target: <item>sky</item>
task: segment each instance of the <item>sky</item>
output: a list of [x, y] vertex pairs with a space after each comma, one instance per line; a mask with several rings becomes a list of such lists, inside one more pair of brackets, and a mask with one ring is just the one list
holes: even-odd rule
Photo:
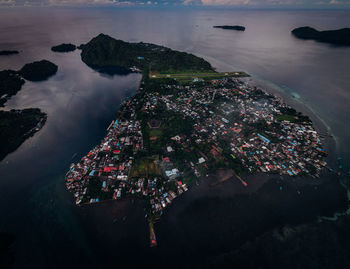
[[43, 5], [54, 6], [77, 5], [94, 5], [127, 6], [142, 6], [146, 7], [163, 6], [190, 6], [213, 7], [223, 7], [258, 8], [350, 8], [350, 0], [0, 0], [0, 6], [32, 6]]

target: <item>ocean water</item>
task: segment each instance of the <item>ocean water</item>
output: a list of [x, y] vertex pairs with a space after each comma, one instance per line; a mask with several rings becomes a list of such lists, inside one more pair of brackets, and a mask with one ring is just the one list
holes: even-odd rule
[[[343, 158], [345, 170], [350, 168], [350, 106], [350, 48], [296, 39], [289, 33], [293, 28], [307, 25], [320, 29], [330, 29], [350, 27], [350, 11], [301, 11], [233, 10], [155, 9], [61, 8], [2, 8], [0, 12], [0, 49], [20, 49], [20, 54], [0, 58], [0, 69], [20, 69], [25, 63], [46, 58], [59, 66], [58, 74], [46, 81], [37, 83], [27, 82], [19, 93], [6, 103], [5, 109], [37, 107], [48, 113], [48, 121], [42, 130], [22, 144], [20, 148], [6, 157], [0, 164], [0, 230], [8, 231], [17, 235], [13, 251], [16, 259], [15, 268], [49, 268], [78, 265], [97, 269], [106, 256], [113, 257], [113, 253], [124, 253], [122, 248], [130, 244], [136, 255], [143, 258], [154, 250], [148, 250], [147, 231], [140, 202], [125, 202], [117, 209], [110, 205], [101, 207], [78, 208], [73, 205], [71, 196], [64, 189], [64, 175], [70, 164], [85, 154], [104, 137], [106, 128], [114, 117], [120, 103], [135, 92], [141, 78], [139, 74], [112, 77], [95, 72], [81, 62], [79, 52], [59, 54], [50, 51], [50, 46], [69, 42], [79, 45], [102, 33], [131, 42], [149, 42], [192, 53], [206, 59], [219, 71], [231, 71], [242, 70], [252, 75], [252, 80], [265, 85], [273, 85], [286, 99], [307, 107], [313, 112], [313, 117], [321, 119], [335, 139], [337, 155]], [[246, 32], [227, 31], [212, 28], [212, 25], [237, 24], [246, 26]], [[129, 211], [133, 212], [125, 223], [112, 224], [113, 218], [126, 215]], [[123, 242], [120, 248], [113, 241]]]

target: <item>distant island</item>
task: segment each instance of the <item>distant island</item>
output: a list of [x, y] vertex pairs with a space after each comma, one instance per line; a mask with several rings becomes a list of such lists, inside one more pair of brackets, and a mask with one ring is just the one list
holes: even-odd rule
[[0, 56], [10, 55], [17, 54], [20, 52], [16, 50], [3, 50], [1, 51], [0, 52]]
[[35, 62], [24, 65], [22, 69], [18, 73], [24, 78], [30, 81], [40, 81], [45, 80], [56, 73], [58, 69], [57, 65], [49, 61], [45, 60]]
[[350, 28], [345, 28], [336, 30], [320, 31], [317, 30], [311, 27], [305, 26], [307, 27], [302, 27], [294, 29], [291, 33], [296, 37], [301, 39], [310, 40], [315, 40], [315, 41], [327, 43], [337, 45], [342, 45], [349, 46], [350, 44]]
[[56, 46], [54, 46], [50, 49], [55, 52], [70, 52], [75, 51], [76, 47], [75, 45], [69, 43], [69, 44], [64, 43]]
[[210, 64], [203, 59], [184, 52], [175, 51], [165, 47], [153, 44], [139, 42], [141, 43], [130, 43], [114, 39], [107, 35], [101, 34], [96, 37], [86, 44], [79, 46], [82, 50], [81, 55], [82, 61], [89, 66], [102, 72], [106, 69], [110, 69], [115, 68], [119, 71], [131, 71], [142, 70], [146, 72], [154, 70], [171, 73], [182, 71], [190, 72], [193, 71], [199, 72], [214, 71]]
[[226, 25], [222, 25], [224, 26], [213, 26], [213, 28], [218, 28], [228, 30], [244, 31], [245, 31], [245, 27], [243, 26], [236, 25], [232, 26]]
[[16, 150], [27, 138], [31, 136], [36, 132], [43, 126], [46, 121], [47, 115], [39, 110], [41, 109], [29, 108], [31, 109], [18, 110], [4, 111], [0, 111], [0, 161], [5, 158], [6, 155]]
[[2, 70], [4, 71], [0, 71], [0, 106], [3, 106], [4, 104], [9, 98], [17, 93], [25, 82], [19, 75], [16, 71], [10, 70]]

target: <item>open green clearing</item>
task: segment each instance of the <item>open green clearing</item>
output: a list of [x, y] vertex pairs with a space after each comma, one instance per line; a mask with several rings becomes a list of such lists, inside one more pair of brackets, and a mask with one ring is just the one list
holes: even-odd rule
[[172, 73], [168, 73], [150, 72], [149, 77], [149, 78], [154, 79], [167, 78], [179, 80], [184, 82], [187, 81], [192, 81], [196, 79], [202, 79], [206, 80], [215, 79], [221, 79], [225, 77], [245, 77], [249, 76], [247, 73], [243, 72], [220, 72], [222, 73], [214, 72], [195, 72], [197, 73], [190, 72]]
[[137, 161], [131, 169], [130, 173], [130, 177], [143, 177], [154, 176], [158, 176], [160, 175], [160, 171], [158, 166], [156, 162], [158, 160], [158, 156], [153, 156], [155, 157], [144, 158], [140, 160]]

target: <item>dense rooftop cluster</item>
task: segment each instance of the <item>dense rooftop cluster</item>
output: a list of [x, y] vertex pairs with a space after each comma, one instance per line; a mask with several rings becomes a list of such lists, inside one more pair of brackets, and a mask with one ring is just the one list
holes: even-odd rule
[[237, 176], [243, 177], [250, 173], [265, 172], [299, 176], [307, 175], [318, 177], [321, 170], [327, 164], [322, 160], [325, 155], [319, 135], [314, 129], [309, 118], [297, 112], [277, 98], [234, 78], [226, 78], [217, 80], [204, 81], [182, 84], [172, 79], [153, 79], [142, 85], [135, 96], [122, 104], [117, 117], [108, 128], [108, 134], [99, 145], [92, 150], [76, 164], [72, 165], [66, 176], [66, 185], [74, 194], [77, 204], [96, 202], [107, 199], [118, 199], [127, 195], [133, 195], [145, 198], [148, 202], [147, 215], [152, 216], [159, 216], [164, 208], [175, 198], [187, 190], [187, 186], [199, 177], [215, 171], [220, 167], [231, 168]]
[[279, 99], [260, 90], [231, 79], [212, 81], [212, 85], [200, 86], [176, 86], [177, 94], [165, 95], [159, 98], [166, 104], [167, 109], [180, 113], [186, 117], [190, 117], [194, 122], [194, 128], [190, 138], [204, 150], [202, 156], [206, 161], [213, 158], [217, 160], [227, 158], [238, 159], [242, 162], [242, 166], [250, 172], [273, 172], [281, 174], [318, 176], [321, 168], [327, 164], [321, 159], [327, 154], [322, 148], [321, 141], [309, 118], [298, 113]]

